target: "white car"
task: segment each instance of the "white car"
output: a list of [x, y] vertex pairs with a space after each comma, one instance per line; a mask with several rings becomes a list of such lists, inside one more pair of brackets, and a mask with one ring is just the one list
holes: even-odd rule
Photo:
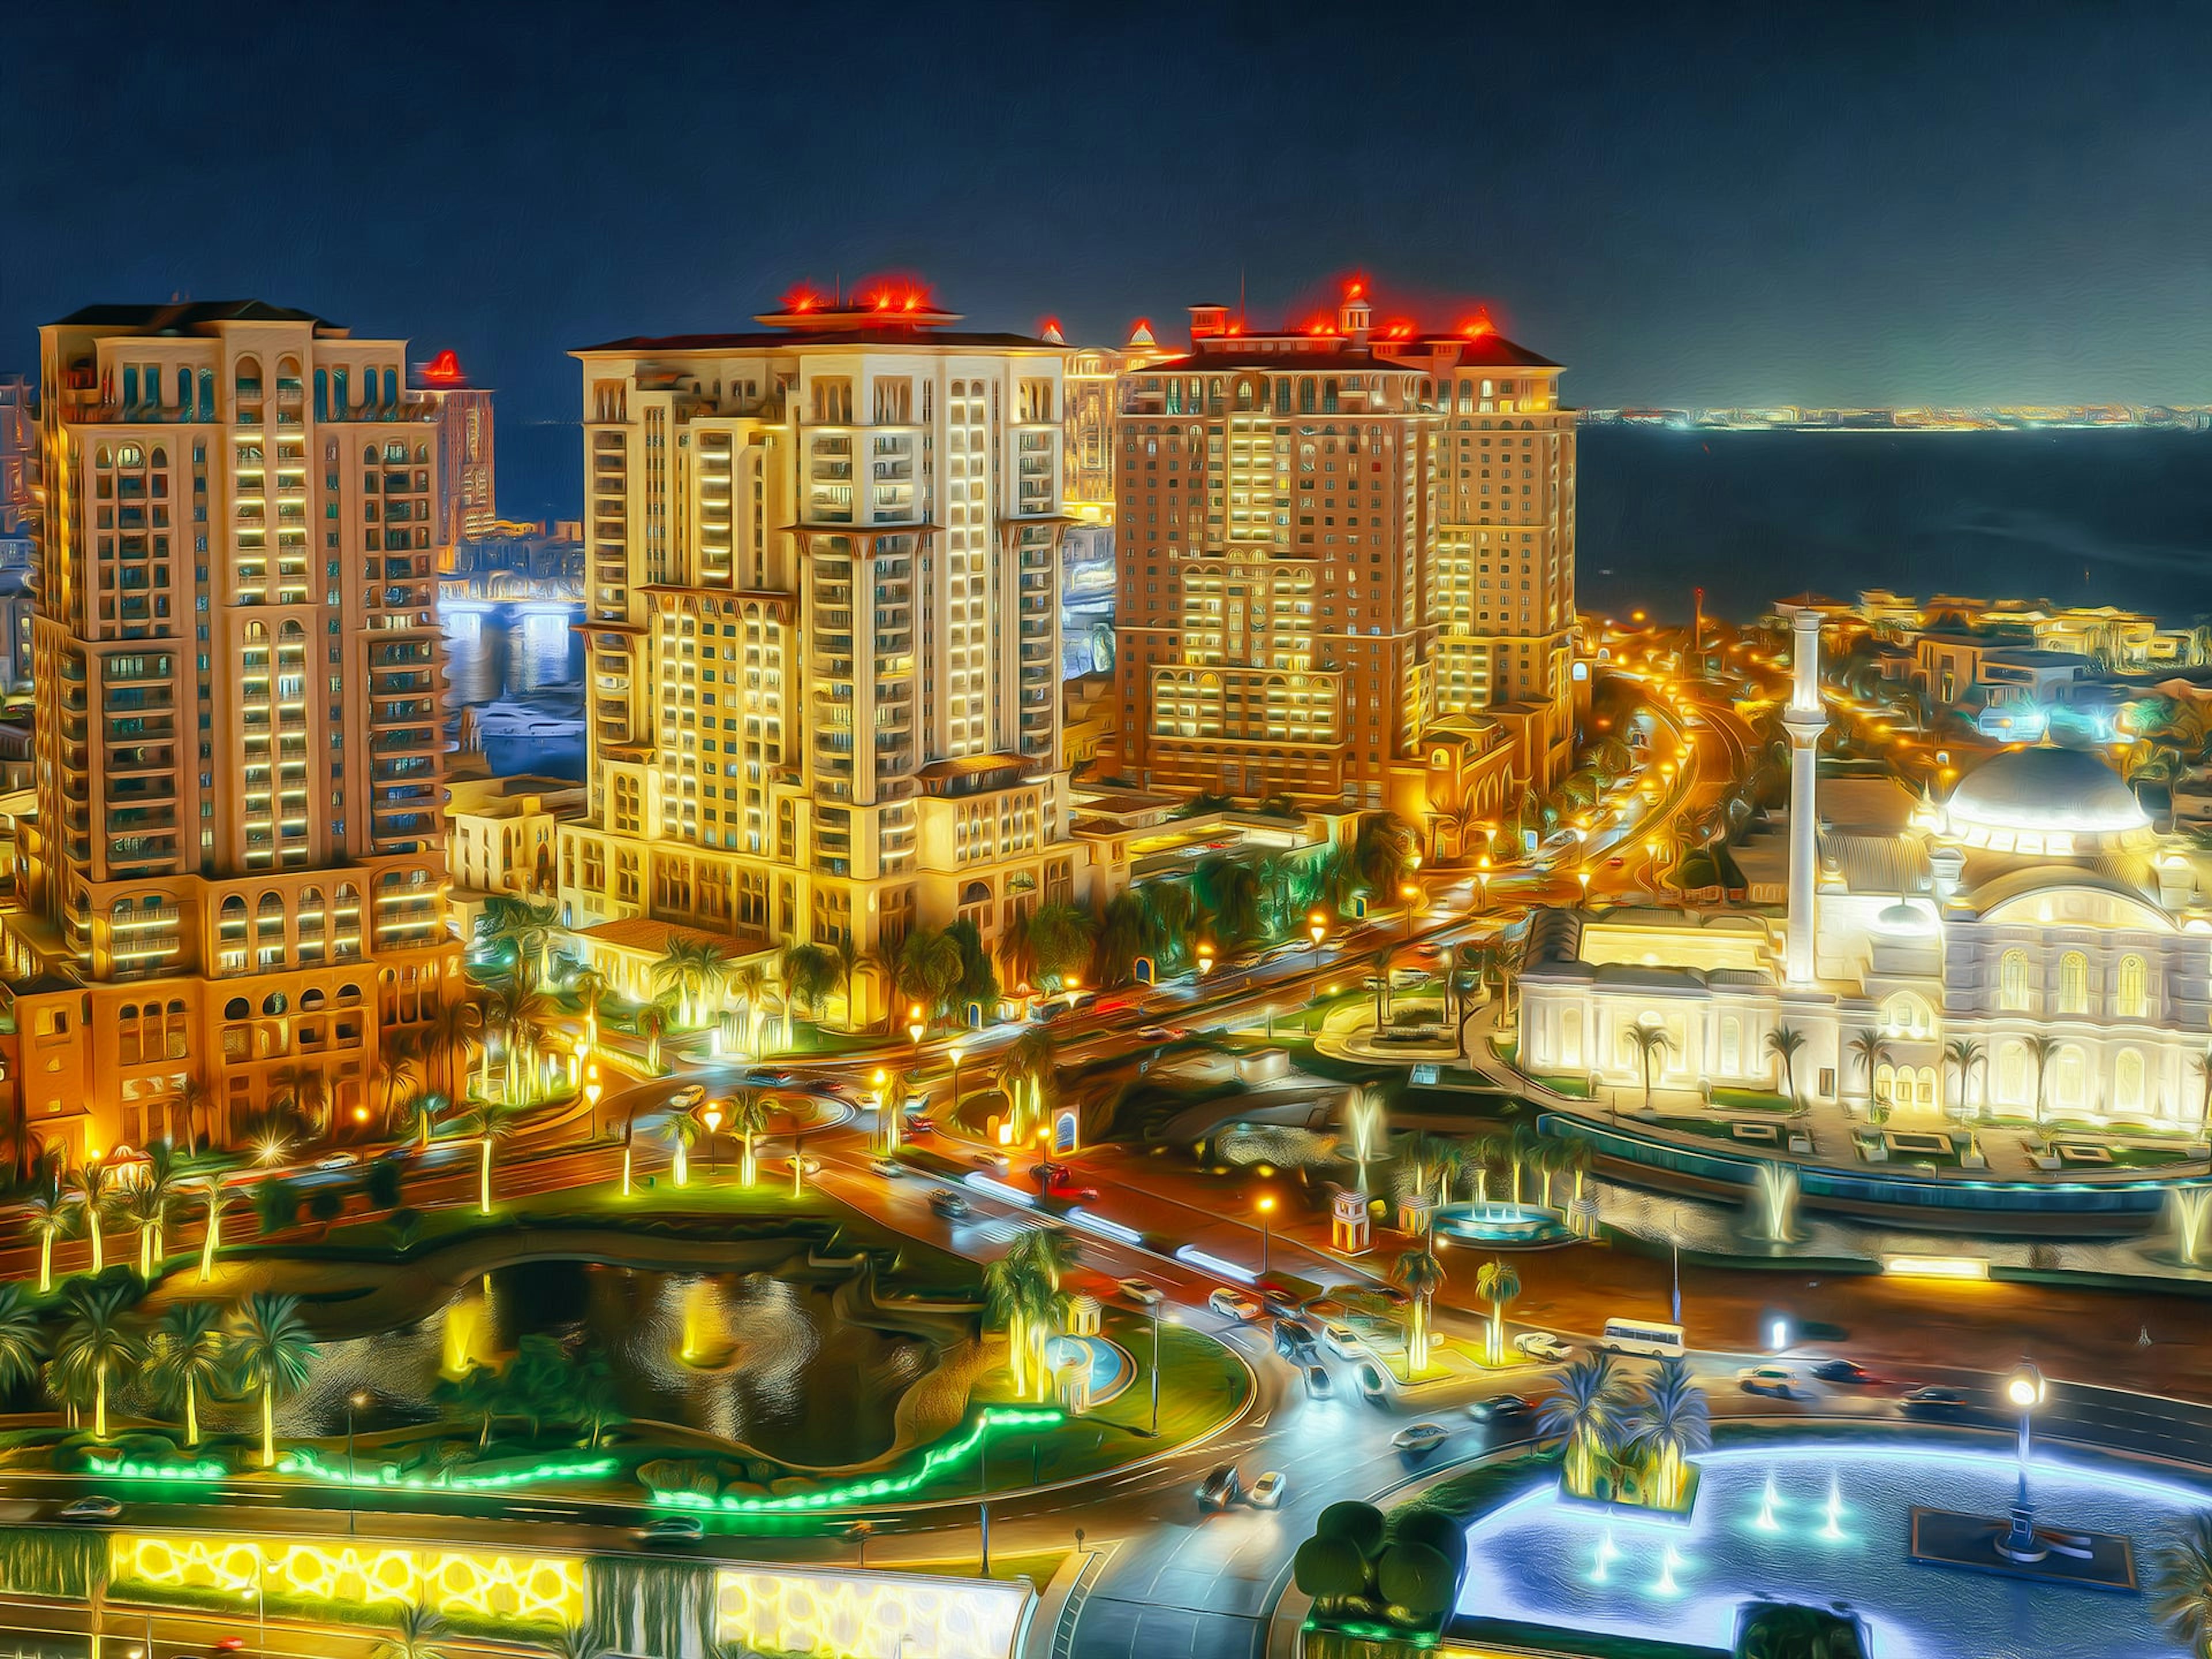
[[1743, 1391], [1788, 1400], [1796, 1397], [1802, 1386], [1799, 1373], [1787, 1366], [1765, 1364], [1743, 1368], [1736, 1374]]
[[1324, 1324], [1322, 1334], [1325, 1343], [1341, 1358], [1355, 1358], [1364, 1352], [1364, 1346], [1357, 1336], [1346, 1326], [1335, 1323]]
[[61, 1518], [72, 1521], [102, 1521], [117, 1519], [122, 1513], [122, 1504], [117, 1500], [103, 1495], [88, 1495], [72, 1501], [60, 1511]]
[[1247, 1495], [1249, 1503], [1255, 1508], [1273, 1510], [1279, 1507], [1286, 1484], [1286, 1476], [1279, 1471], [1268, 1471], [1259, 1477], [1249, 1487]]
[[339, 1152], [325, 1157], [316, 1161], [311, 1167], [318, 1170], [334, 1170], [351, 1168], [360, 1162], [359, 1153], [352, 1152]]
[[1255, 1298], [1239, 1291], [1223, 1287], [1216, 1290], [1209, 1296], [1208, 1305], [1212, 1311], [1224, 1317], [1242, 1322], [1248, 1322], [1258, 1318], [1263, 1311], [1262, 1304]]
[[1513, 1346], [1518, 1352], [1530, 1358], [1547, 1364], [1563, 1362], [1571, 1358], [1572, 1349], [1557, 1336], [1544, 1331], [1530, 1331], [1514, 1339]]
[[870, 1168], [876, 1173], [888, 1179], [902, 1178], [905, 1174], [905, 1166], [895, 1159], [888, 1157], [880, 1157], [871, 1160]]
[[1431, 1422], [1422, 1422], [1410, 1425], [1394, 1435], [1391, 1443], [1394, 1448], [1401, 1451], [1424, 1452], [1431, 1449], [1449, 1437], [1450, 1431], [1440, 1425]]
[[705, 1099], [705, 1090], [702, 1085], [693, 1084], [678, 1090], [669, 1097], [667, 1104], [672, 1110], [687, 1111], [700, 1104]]
[[1148, 1307], [1164, 1300], [1164, 1293], [1149, 1281], [1133, 1278], [1120, 1280], [1120, 1289], [1134, 1301]]

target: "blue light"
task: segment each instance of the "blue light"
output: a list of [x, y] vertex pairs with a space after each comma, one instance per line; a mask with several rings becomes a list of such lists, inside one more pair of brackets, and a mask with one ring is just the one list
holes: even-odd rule
[[1193, 1245], [1185, 1244], [1174, 1252], [1176, 1259], [1187, 1264], [1248, 1285], [1257, 1284], [1257, 1275], [1251, 1270], [1212, 1255]]

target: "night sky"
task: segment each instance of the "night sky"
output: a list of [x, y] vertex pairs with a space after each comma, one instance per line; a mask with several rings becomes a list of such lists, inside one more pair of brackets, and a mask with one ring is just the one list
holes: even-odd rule
[[2212, 399], [2212, 332], [2203, 323], [2212, 240], [2203, 183], [2212, 138], [2212, 10], [2160, 6], [1532, 7], [1262, 4], [771, 7], [714, 3], [161, 5], [16, 0], [0, 10], [0, 367], [35, 367], [35, 325], [93, 301], [258, 296], [459, 356], [502, 400], [502, 507], [520, 516], [574, 509], [521, 428], [575, 416], [572, 346], [623, 334], [736, 327], [796, 282], [908, 271], [982, 325], [1028, 327], [1054, 313], [1074, 340], [1119, 340], [1139, 313], [1172, 325], [1189, 301], [1248, 295], [1255, 319], [1314, 307], [1349, 270], [1368, 272], [1390, 312], [1449, 324], [1480, 299], [1507, 332], [1566, 362], [1579, 404]]

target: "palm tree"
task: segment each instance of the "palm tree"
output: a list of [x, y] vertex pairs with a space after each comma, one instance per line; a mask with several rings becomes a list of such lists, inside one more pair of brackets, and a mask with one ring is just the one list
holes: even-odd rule
[[596, 969], [584, 969], [574, 975], [569, 982], [569, 993], [576, 998], [586, 1021], [584, 1051], [587, 1056], [598, 1051], [600, 1011], [611, 990], [605, 976]]
[[758, 1090], [742, 1090], [730, 1100], [729, 1131], [739, 1138], [741, 1145], [741, 1185], [750, 1188], [757, 1178], [757, 1138], [767, 1131], [772, 1118], [770, 1097]]
[[1011, 1251], [1043, 1274], [1051, 1290], [1059, 1291], [1063, 1276], [1078, 1264], [1081, 1250], [1076, 1238], [1064, 1226], [1050, 1225], [1027, 1231], [1018, 1238]]
[[1375, 993], [1375, 1025], [1378, 1033], [1387, 1028], [1389, 1018], [1392, 967], [1395, 953], [1393, 946], [1386, 943], [1370, 955], [1368, 982]]
[[1807, 1039], [1802, 1032], [1786, 1025], [1778, 1025], [1769, 1030], [1765, 1037], [1765, 1048], [1778, 1062], [1785, 1093], [1794, 1107], [1798, 1104], [1794, 1079], [1794, 1066], [1796, 1056], [1807, 1047]]
[[58, 1338], [51, 1370], [59, 1392], [90, 1383], [95, 1407], [94, 1437], [104, 1441], [107, 1437], [107, 1390], [110, 1376], [136, 1364], [140, 1350], [125, 1319], [126, 1293], [121, 1285], [81, 1282], [70, 1284], [65, 1294], [70, 1316]]
[[2203, 1093], [2200, 1108], [2200, 1127], [2212, 1127], [2212, 1047], [2193, 1057], [2191, 1066], [2202, 1086]]
[[1648, 1112], [1652, 1109], [1653, 1064], [1655, 1056], [1671, 1054], [1674, 1046], [1672, 1037], [1662, 1026], [1638, 1024], [1628, 1028], [1628, 1037], [1638, 1052], [1643, 1085], [1644, 1109]]
[[63, 1177], [61, 1192], [64, 1200], [72, 1205], [83, 1221], [91, 1246], [91, 1272], [95, 1277], [105, 1269], [104, 1248], [100, 1223], [112, 1211], [112, 1196], [107, 1189], [106, 1167], [99, 1158], [93, 1158]]
[[718, 988], [730, 970], [725, 947], [715, 942], [671, 937], [663, 956], [652, 969], [652, 981], [656, 989], [676, 995], [682, 1024], [688, 1028], [696, 1025], [698, 1004], [711, 987]]
[[196, 1072], [186, 1075], [177, 1097], [177, 1104], [184, 1115], [187, 1143], [197, 1146], [203, 1133], [201, 1127], [204, 1119], [207, 1123], [206, 1134], [212, 1139], [212, 1110], [216, 1098], [214, 1091], [204, 1078]]
[[1870, 1118], [1877, 1103], [1875, 1094], [1875, 1077], [1876, 1070], [1889, 1064], [1893, 1051], [1886, 1037], [1875, 1028], [1862, 1028], [1850, 1042], [1849, 1050], [1865, 1074]]
[[646, 1067], [648, 1073], [657, 1075], [660, 1071], [662, 1042], [669, 1022], [669, 1010], [665, 1000], [656, 999], [640, 1006], [635, 1017], [635, 1030], [647, 1042]]
[[1033, 944], [1040, 975], [1064, 985], [1071, 971], [1090, 959], [1096, 932], [1088, 914], [1066, 903], [1047, 903], [1029, 917], [1024, 927]]
[[222, 1215], [232, 1201], [232, 1194], [219, 1176], [210, 1176], [205, 1179], [202, 1192], [204, 1237], [198, 1282], [204, 1284], [211, 1278], [216, 1260], [221, 1246], [221, 1224]]
[[1524, 1169], [1535, 1161], [1540, 1153], [1541, 1143], [1537, 1133], [1527, 1123], [1515, 1125], [1507, 1139], [1506, 1148], [1511, 1168], [1511, 1200], [1517, 1209], [1522, 1203], [1522, 1179]]
[[488, 1099], [481, 1101], [460, 1120], [464, 1136], [477, 1139], [479, 1146], [479, 1213], [489, 1215], [492, 1204], [492, 1169], [495, 1144], [507, 1138], [514, 1133], [516, 1115], [513, 1108]]
[[699, 1143], [703, 1134], [702, 1126], [690, 1112], [677, 1111], [671, 1114], [662, 1126], [661, 1135], [672, 1147], [672, 1178], [674, 1185], [679, 1188], [688, 1187], [690, 1150]]
[[39, 1318], [31, 1308], [21, 1285], [11, 1282], [0, 1285], [0, 1391], [36, 1376], [46, 1352]]
[[1003, 1327], [1007, 1334], [1009, 1373], [1013, 1391], [1018, 1399], [1026, 1394], [1032, 1329], [1045, 1317], [1045, 1302], [1050, 1292], [1041, 1273], [1018, 1252], [1011, 1250], [1004, 1256], [986, 1265], [982, 1279], [986, 1328]]
[[250, 1293], [236, 1311], [233, 1352], [241, 1386], [261, 1394], [263, 1465], [275, 1465], [274, 1411], [279, 1395], [288, 1396], [303, 1387], [318, 1350], [298, 1312], [297, 1297], [266, 1291]]
[[451, 1109], [452, 1102], [446, 1095], [434, 1091], [416, 1090], [410, 1094], [400, 1106], [399, 1121], [418, 1137], [419, 1146], [426, 1152], [430, 1147], [439, 1120]]
[[2201, 1658], [2212, 1652], [2212, 1512], [2199, 1511], [2173, 1523], [2150, 1553], [2148, 1575], [2153, 1611], [2170, 1632], [2187, 1644], [2190, 1653]]
[[908, 932], [900, 941], [896, 961], [896, 979], [902, 994], [923, 1008], [926, 1018], [933, 1015], [945, 998], [959, 980], [964, 966], [957, 941], [945, 931], [918, 927]]
[[848, 1031], [859, 1029], [853, 990], [855, 975], [868, 959], [869, 954], [860, 946], [850, 928], [840, 928], [829, 947], [835, 961], [839, 987], [843, 1002], [845, 1026]]
[[1492, 1305], [1487, 1355], [1490, 1364], [1503, 1364], [1504, 1350], [1503, 1315], [1505, 1305], [1519, 1296], [1522, 1286], [1516, 1270], [1503, 1260], [1494, 1260], [1480, 1268], [1476, 1280], [1476, 1293]]
[[2058, 1040], [2045, 1033], [2038, 1033], [2027, 1039], [2027, 1050], [2035, 1064], [2035, 1091], [2034, 1103], [2035, 1121], [2039, 1127], [2042, 1125], [2045, 1115], [2046, 1073], [2049, 1063], [2062, 1048]]
[[1000, 1085], [1008, 1099], [1013, 1136], [1024, 1142], [1042, 1123], [1047, 1110], [1047, 1094], [1057, 1074], [1052, 1037], [1043, 1027], [1033, 1026], [1026, 1028], [1005, 1051], [1000, 1071]]
[[1407, 1350], [1409, 1377], [1426, 1369], [1429, 1355], [1430, 1301], [1434, 1293], [1444, 1283], [1444, 1270], [1441, 1261], [1425, 1246], [1401, 1253], [1392, 1266], [1390, 1278], [1413, 1297]]
[[1972, 1071], [1978, 1064], [1985, 1065], [1985, 1052], [1980, 1042], [1963, 1038], [1952, 1041], [1946, 1045], [1943, 1057], [1948, 1066], [1955, 1069], [1959, 1080], [1959, 1098], [1961, 1117], [1966, 1114]]
[[1631, 1442], [1650, 1454], [1656, 1463], [1656, 1495], [1662, 1506], [1677, 1507], [1681, 1500], [1685, 1460], [1690, 1454], [1711, 1449], [1710, 1411], [1704, 1392], [1692, 1376], [1686, 1360], [1678, 1357], [1662, 1359], [1656, 1372], [1645, 1385]]
[[572, 1622], [563, 1624], [549, 1640], [541, 1644], [551, 1659], [613, 1659], [613, 1650], [598, 1638], [587, 1625]]
[[148, 1344], [150, 1381], [164, 1401], [182, 1405], [187, 1446], [198, 1446], [199, 1437], [198, 1403], [203, 1393], [214, 1393], [228, 1372], [230, 1340], [220, 1327], [220, 1310], [210, 1301], [180, 1301], [171, 1304], [150, 1334]]
[[154, 1237], [165, 1214], [168, 1195], [161, 1184], [150, 1178], [140, 1182], [125, 1194], [122, 1207], [123, 1218], [137, 1227], [138, 1234], [138, 1270], [141, 1279], [150, 1284], [155, 1275]]
[[69, 1196], [43, 1191], [32, 1194], [25, 1202], [27, 1230], [39, 1240], [40, 1256], [39, 1295], [50, 1295], [52, 1286], [52, 1261], [54, 1243], [69, 1236], [74, 1224], [75, 1209]]
[[786, 946], [780, 959], [782, 979], [792, 1000], [806, 1006], [818, 1024], [821, 1002], [837, 983], [841, 963], [836, 953], [824, 946], [810, 943], [794, 942]]
[[1590, 1496], [1598, 1462], [1607, 1452], [1620, 1420], [1622, 1382], [1610, 1355], [1602, 1353], [1570, 1362], [1558, 1375], [1553, 1393], [1543, 1403], [1538, 1419], [1539, 1433], [1561, 1436], [1567, 1440], [1566, 1478], [1569, 1492], [1578, 1496]]
[[[457, 994], [440, 1001], [425, 1025], [426, 1055], [434, 1060], [446, 1094], [457, 1097], [465, 1092], [463, 1086], [467, 1069], [468, 1049], [483, 1033], [483, 1012], [479, 1004], [465, 994]], [[484, 1081], [488, 1090], [488, 1069]]]
[[403, 1608], [392, 1634], [377, 1643], [373, 1651], [373, 1659], [445, 1659], [436, 1642], [448, 1634], [448, 1627], [440, 1613], [412, 1603]]

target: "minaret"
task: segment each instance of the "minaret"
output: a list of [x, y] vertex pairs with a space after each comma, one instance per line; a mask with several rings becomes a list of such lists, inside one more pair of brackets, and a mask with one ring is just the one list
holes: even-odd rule
[[1814, 981], [1817, 864], [1816, 748], [1826, 724], [1819, 680], [1820, 613], [1808, 606], [1794, 611], [1793, 690], [1784, 719], [1792, 750], [1786, 957], [1786, 983], [1791, 987], [1810, 987]]

